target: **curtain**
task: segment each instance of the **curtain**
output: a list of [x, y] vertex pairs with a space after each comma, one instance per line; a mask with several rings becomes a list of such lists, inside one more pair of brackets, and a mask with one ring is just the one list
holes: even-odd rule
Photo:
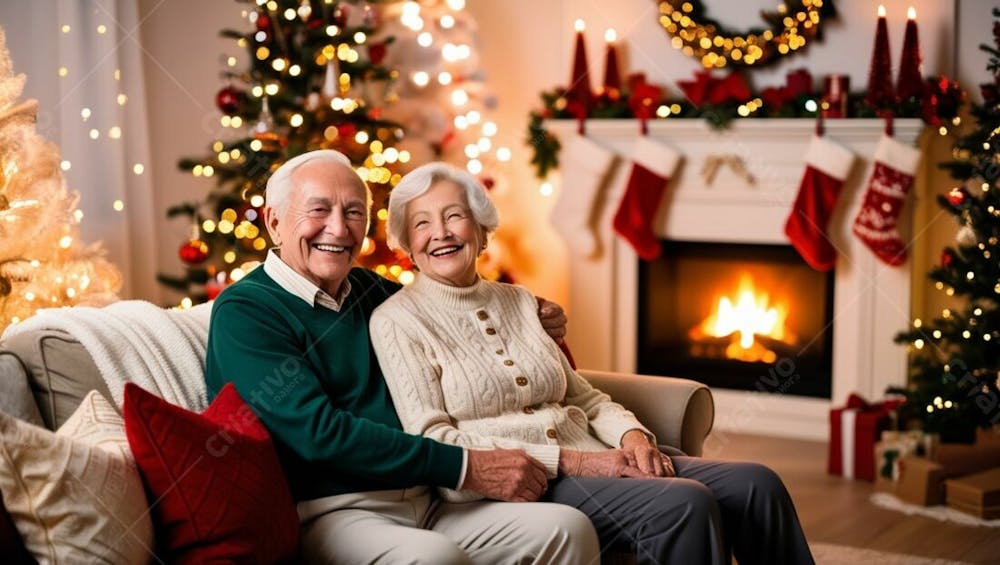
[[84, 243], [102, 242], [110, 259], [121, 271], [123, 279], [122, 297], [160, 301], [160, 290], [155, 280], [154, 217], [147, 120], [140, 38], [138, 0], [35, 0], [0, 3], [0, 24], [5, 30], [15, 72], [27, 74], [25, 97], [39, 100], [37, 132], [59, 146], [67, 185], [81, 196], [78, 207], [83, 214], [80, 230]]

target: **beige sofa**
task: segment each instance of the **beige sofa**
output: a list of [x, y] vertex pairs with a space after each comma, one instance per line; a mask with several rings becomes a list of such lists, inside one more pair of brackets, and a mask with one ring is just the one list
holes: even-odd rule
[[[90, 390], [99, 390], [110, 402], [111, 396], [91, 357], [80, 343], [67, 333], [55, 330], [41, 330], [22, 333], [0, 342], [0, 410], [53, 431], [64, 423]], [[710, 390], [700, 383], [682, 379], [584, 370], [580, 372], [593, 384], [633, 411], [656, 435], [660, 443], [676, 447], [691, 455], [701, 455], [703, 443], [713, 424], [714, 406]]]

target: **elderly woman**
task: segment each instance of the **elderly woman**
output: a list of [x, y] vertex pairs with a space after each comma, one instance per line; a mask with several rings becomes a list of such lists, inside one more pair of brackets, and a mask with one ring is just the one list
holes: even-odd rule
[[[575, 506], [591, 517], [603, 545], [635, 552], [640, 563], [728, 563], [731, 551], [741, 564], [813, 563], [790, 497], [780, 479], [769, 469], [757, 464], [714, 461], [661, 454], [650, 432], [628, 411], [580, 377], [538, 323], [536, 298], [520, 287], [482, 280], [477, 274], [476, 262], [498, 224], [498, 214], [481, 185], [468, 173], [439, 162], [414, 169], [392, 192], [389, 206], [388, 245], [408, 253], [419, 272], [414, 282], [384, 302], [371, 316], [371, 338], [405, 431], [473, 449], [519, 448], [538, 460], [546, 467], [550, 483], [543, 499]], [[467, 494], [450, 491], [442, 494], [453, 500]]]

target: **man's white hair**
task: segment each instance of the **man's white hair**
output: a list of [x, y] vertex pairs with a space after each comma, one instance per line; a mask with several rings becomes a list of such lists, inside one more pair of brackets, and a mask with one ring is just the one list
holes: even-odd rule
[[[283, 163], [270, 177], [267, 182], [265, 196], [265, 205], [272, 208], [281, 216], [286, 211], [290, 193], [294, 185], [292, 177], [296, 170], [307, 163], [315, 161], [322, 161], [342, 165], [354, 172], [354, 168], [349, 158], [340, 152], [333, 150], [314, 150], [297, 156]], [[372, 196], [369, 186], [358, 176], [358, 181], [364, 188], [366, 195], [366, 212], [370, 212], [372, 201]]]

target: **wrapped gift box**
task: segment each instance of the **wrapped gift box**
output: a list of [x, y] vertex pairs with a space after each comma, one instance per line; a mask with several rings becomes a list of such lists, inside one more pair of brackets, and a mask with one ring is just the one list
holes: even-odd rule
[[946, 478], [946, 471], [941, 464], [922, 457], [910, 455], [904, 457], [898, 462], [899, 476], [896, 485], [896, 495], [902, 500], [909, 503], [926, 506], [942, 504], [945, 500], [945, 491], [944, 482]]
[[851, 394], [846, 407], [830, 410], [830, 421], [831, 437], [829, 445], [828, 470], [830, 474], [870, 481], [875, 479], [874, 447], [882, 431], [890, 427], [892, 411], [899, 406], [900, 401], [893, 401], [870, 404], [857, 395]]
[[882, 431], [881, 440], [875, 445], [874, 462], [874, 473], [876, 490], [896, 494], [899, 485], [901, 462], [903, 458], [909, 455], [922, 455], [928, 452], [923, 432], [917, 431], [902, 432], [898, 431]]
[[995, 519], [1000, 518], [1000, 467], [955, 479], [950, 479], [945, 482], [947, 505], [952, 508], [985, 519]]

